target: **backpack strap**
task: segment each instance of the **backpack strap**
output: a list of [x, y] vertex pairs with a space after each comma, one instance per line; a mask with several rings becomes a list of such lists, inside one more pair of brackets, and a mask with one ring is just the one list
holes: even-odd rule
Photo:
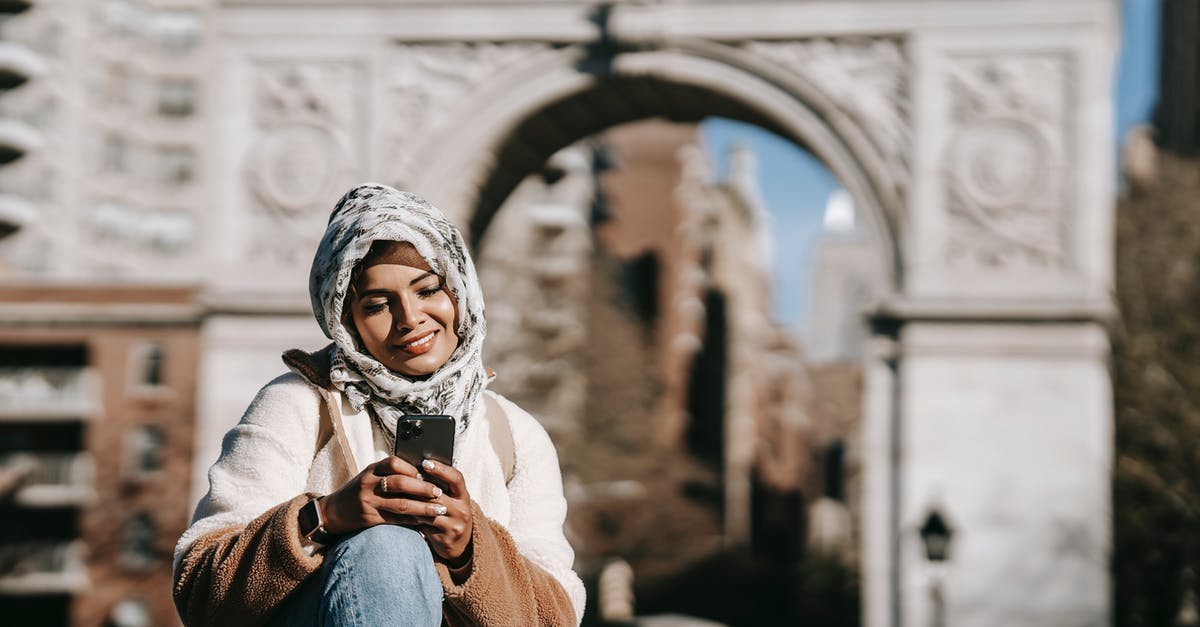
[[505, 486], [509, 484], [515, 475], [515, 445], [514, 438], [507, 415], [494, 396], [490, 394], [483, 394], [489, 426], [489, 437], [491, 444], [499, 459], [505, 475]]
[[309, 352], [298, 349], [287, 350], [282, 356], [284, 363], [294, 372], [300, 375], [317, 391], [321, 398], [318, 436], [315, 450], [319, 451], [331, 437], [336, 437], [345, 467], [347, 480], [358, 473], [358, 468], [346, 436], [340, 409], [340, 395], [333, 391], [329, 373], [332, 359], [333, 343], [317, 351]]
[[318, 449], [332, 436], [337, 438], [338, 447], [341, 453], [347, 480], [357, 474], [358, 468], [345, 432], [340, 409], [338, 396], [334, 393], [318, 386], [313, 386], [318, 392], [322, 399], [320, 415], [321, 421], [318, 438]]

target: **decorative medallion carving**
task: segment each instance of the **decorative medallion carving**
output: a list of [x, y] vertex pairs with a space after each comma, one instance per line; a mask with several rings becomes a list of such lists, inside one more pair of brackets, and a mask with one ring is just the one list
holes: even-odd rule
[[384, 128], [382, 151], [389, 175], [399, 181], [407, 181], [413, 164], [420, 159], [414, 153], [419, 138], [444, 127], [455, 119], [456, 105], [489, 79], [533, 54], [550, 48], [549, 44], [531, 43], [456, 43], [404, 44], [390, 48], [384, 63], [386, 92], [381, 124]]
[[1059, 54], [1032, 54], [1005, 56], [965, 56], [952, 59], [948, 79], [950, 139], [944, 155], [946, 195], [950, 229], [946, 255], [952, 266], [995, 268], [1051, 268], [1064, 266], [1066, 254], [1067, 163], [1067, 113], [1071, 80], [1067, 57]]
[[343, 62], [311, 61], [263, 62], [255, 66], [256, 103], [254, 118], [259, 134], [248, 155], [247, 172], [250, 187], [258, 204], [254, 217], [253, 257], [266, 257], [280, 263], [298, 262], [296, 250], [310, 250], [321, 232], [324, 220], [337, 197], [352, 184], [355, 174], [361, 171], [359, 155], [363, 154], [354, 140], [363, 123], [360, 94], [364, 93], [363, 73], [359, 65]]
[[901, 40], [895, 37], [855, 38], [824, 38], [801, 41], [775, 42], [750, 42], [743, 47], [746, 51], [774, 62], [807, 81], [860, 128], [885, 161], [890, 182], [902, 198], [911, 176], [910, 162], [911, 140], [910, 104], [907, 88], [909, 64], [903, 53]]
[[263, 137], [253, 151], [251, 165], [257, 194], [268, 206], [292, 213], [300, 213], [319, 205], [330, 206], [331, 196], [336, 194], [335, 183], [344, 178], [340, 175], [351, 158], [349, 150], [333, 130], [323, 125], [300, 122], [293, 122], [278, 127]]

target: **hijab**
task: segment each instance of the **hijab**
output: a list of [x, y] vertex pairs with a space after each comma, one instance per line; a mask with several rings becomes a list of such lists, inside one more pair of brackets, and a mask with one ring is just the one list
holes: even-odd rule
[[[371, 408], [389, 437], [394, 438], [398, 417], [407, 414], [444, 414], [454, 417], [459, 435], [465, 430], [487, 380], [481, 354], [486, 328], [483, 298], [475, 269], [461, 233], [442, 213], [419, 196], [376, 183], [367, 183], [349, 190], [335, 206], [315, 256], [310, 273], [309, 288], [314, 316], [326, 335], [334, 341], [330, 377], [335, 388], [342, 392], [355, 409]], [[460, 342], [448, 361], [426, 378], [414, 379], [388, 369], [363, 348], [351, 318], [342, 314], [354, 270], [377, 240], [409, 242], [441, 280], [457, 304], [456, 331]]]

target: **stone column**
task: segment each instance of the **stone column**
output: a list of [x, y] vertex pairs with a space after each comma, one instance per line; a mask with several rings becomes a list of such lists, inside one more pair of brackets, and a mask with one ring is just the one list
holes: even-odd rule
[[[938, 615], [951, 625], [1100, 625], [1108, 622], [1112, 413], [1105, 319], [1111, 309], [1113, 150], [1109, 89], [1113, 43], [1107, 30], [1060, 27], [982, 28], [914, 34], [910, 45], [914, 66], [914, 170], [903, 295], [889, 306], [899, 330], [898, 404], [891, 421], [900, 451], [893, 462], [892, 501], [897, 503], [889, 562], [898, 565], [898, 577], [891, 582], [892, 617], [869, 611], [873, 625], [926, 625]], [[939, 597], [941, 608], [934, 607], [933, 580], [917, 529], [935, 507], [955, 531]]]

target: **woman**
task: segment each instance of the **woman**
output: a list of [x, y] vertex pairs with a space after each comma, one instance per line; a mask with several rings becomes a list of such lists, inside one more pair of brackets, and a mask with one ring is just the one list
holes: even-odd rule
[[[481, 291], [461, 234], [437, 210], [417, 196], [368, 183], [349, 191], [336, 205], [310, 271], [310, 293], [315, 317], [333, 344], [313, 354], [290, 350], [283, 359], [292, 370], [266, 385], [224, 440], [221, 455], [209, 472], [210, 488], [175, 551], [175, 603], [185, 624], [360, 625], [502, 625], [579, 624], [585, 593], [572, 568], [573, 552], [562, 533], [566, 508], [555, 449], [536, 419], [483, 387], [490, 381], [480, 358], [485, 329]], [[406, 414], [448, 414], [456, 419], [453, 466], [426, 459], [419, 469], [391, 455], [399, 417]]]

